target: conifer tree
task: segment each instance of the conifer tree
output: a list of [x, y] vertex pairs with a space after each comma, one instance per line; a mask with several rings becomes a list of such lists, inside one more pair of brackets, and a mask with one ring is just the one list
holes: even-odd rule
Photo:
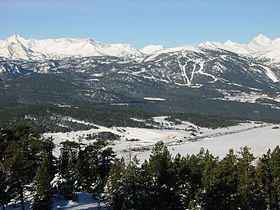
[[188, 162], [189, 160], [189, 156], [185, 157], [183, 157], [179, 154], [177, 154], [174, 160], [174, 167], [176, 175], [176, 182], [177, 190], [176, 188], [177, 194], [183, 206], [187, 208], [188, 207], [191, 200], [193, 199], [190, 190], [191, 192], [190, 174], [190, 170]]
[[212, 177], [213, 181], [211, 185], [208, 186], [205, 190], [204, 196], [202, 200], [202, 204], [203, 208], [208, 209], [215, 209], [219, 210], [228, 209], [236, 209], [239, 203], [237, 195], [237, 185], [238, 185], [236, 165], [237, 161], [237, 158], [233, 151], [234, 150], [230, 150], [228, 154], [221, 160], [215, 169], [214, 176]]
[[38, 168], [35, 179], [36, 187], [36, 191], [34, 197], [34, 202], [32, 206], [32, 209], [37, 210], [45, 209], [46, 210], [51, 209], [51, 208], [52, 189], [50, 184], [51, 178], [51, 173], [48, 161], [50, 160], [46, 157], [45, 157], [41, 166]]
[[20, 201], [21, 209], [25, 210], [24, 199], [25, 201], [24, 194], [25, 185], [30, 183], [33, 179], [35, 175], [37, 166], [38, 166], [39, 162], [38, 158], [42, 149], [42, 145], [40, 139], [39, 141], [40, 136], [37, 132], [33, 132], [30, 128], [25, 126], [20, 125], [12, 128], [11, 130], [7, 131], [7, 140], [10, 142], [5, 152], [6, 154], [5, 158], [8, 163], [8, 168], [6, 169], [9, 173], [9, 177], [11, 196], [16, 199]]
[[149, 209], [153, 209], [150, 202], [151, 200], [149, 196], [149, 188], [150, 184], [148, 179], [143, 170], [138, 167], [138, 161], [135, 157], [131, 159], [129, 159], [126, 164], [123, 158], [120, 160], [116, 160], [110, 172], [107, 183], [105, 187], [105, 191], [106, 199], [110, 208], [115, 209], [123, 210], [130, 209], [140, 210]]
[[113, 165], [110, 172], [107, 183], [105, 187], [105, 195], [106, 201], [108, 205], [111, 209], [122, 209], [122, 200], [123, 202], [122, 195], [120, 193], [124, 184], [122, 181], [122, 174], [125, 169], [125, 166], [124, 159], [117, 159]]
[[4, 169], [0, 167], [0, 208], [1, 206], [4, 210], [5, 208], [5, 207], [9, 202], [11, 198], [10, 197], [9, 189], [7, 181], [6, 176]]
[[152, 155], [151, 153], [148, 163], [147, 161], [145, 167], [150, 177], [152, 184], [152, 197], [153, 205], [152, 203], [154, 209], [178, 209], [182, 208], [180, 198], [176, 194], [176, 181], [177, 183], [175, 169], [173, 165], [173, 161], [170, 153], [166, 147], [163, 142], [158, 142], [152, 150]]
[[72, 173], [76, 183], [75, 186], [77, 188], [80, 190], [87, 190], [87, 191], [91, 190], [91, 187], [94, 182], [95, 179], [96, 181], [95, 173], [94, 175], [93, 170], [91, 170], [88, 159], [83, 155], [81, 155], [76, 162], [73, 167], [73, 171]]
[[94, 183], [95, 185], [95, 191], [99, 192], [103, 189], [105, 185], [112, 165], [116, 155], [115, 154], [111, 147], [107, 147], [107, 143], [103, 140], [98, 139], [97, 141], [87, 146], [84, 151], [86, 162], [87, 160], [88, 168], [88, 173], [84, 173], [84, 175], [89, 178], [88, 179], [89, 181], [87, 185], [90, 186]]
[[247, 147], [245, 147], [240, 149], [242, 150], [239, 152], [240, 158], [239, 156], [237, 164], [238, 184], [238, 195], [240, 199], [240, 208], [243, 209], [254, 210], [261, 209], [265, 209], [265, 205], [264, 200], [261, 194], [261, 190], [257, 184], [256, 171], [256, 170], [252, 163], [255, 159], [252, 153], [250, 153], [250, 149]]
[[78, 160], [78, 158], [80, 147], [79, 143], [67, 141], [60, 144], [62, 145], [61, 149], [61, 153], [59, 159], [59, 173], [62, 177], [64, 181], [60, 184], [59, 188], [59, 192], [62, 194], [65, 199], [70, 200], [75, 200], [76, 198], [75, 190], [77, 186], [75, 183], [76, 183], [76, 179], [74, 167]]
[[278, 146], [272, 151], [271, 156], [271, 163], [273, 182], [272, 181], [273, 193], [273, 199], [274, 205], [273, 203], [273, 208], [278, 209], [280, 209], [280, 147]]
[[260, 184], [260, 187], [263, 191], [263, 196], [265, 197], [267, 205], [270, 209], [279, 209], [280, 207], [279, 199], [280, 191], [280, 149], [278, 145], [272, 152], [270, 150], [264, 155], [260, 158], [258, 163], [257, 170], [258, 179]]

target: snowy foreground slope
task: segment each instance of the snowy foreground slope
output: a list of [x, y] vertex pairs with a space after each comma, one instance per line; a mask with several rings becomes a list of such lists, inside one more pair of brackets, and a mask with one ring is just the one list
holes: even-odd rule
[[92, 210], [96, 210], [98, 209], [105, 210], [104, 204], [103, 203], [99, 204], [97, 200], [93, 199], [91, 194], [89, 193], [84, 193], [80, 192], [82, 193], [77, 193], [78, 198], [77, 202], [68, 201], [56, 199], [54, 200], [53, 207], [54, 210], [64, 209], [73, 210], [79, 210], [83, 209]]
[[77, 142], [81, 139], [83, 143], [88, 144], [92, 142], [85, 139], [88, 134], [91, 134], [103, 132], [110, 132], [121, 136], [120, 140], [112, 141], [111, 145], [119, 157], [127, 155], [129, 148], [142, 161], [148, 158], [152, 148], [157, 141], [162, 141], [166, 144], [173, 155], [179, 153], [182, 155], [193, 154], [197, 154], [201, 148], [208, 149], [213, 155], [221, 157], [225, 156], [230, 149], [237, 151], [246, 146], [250, 147], [253, 154], [258, 157], [267, 152], [268, 149], [272, 149], [280, 144], [280, 132], [279, 125], [257, 122], [250, 122], [242, 123], [238, 125], [225, 128], [212, 129], [199, 127], [191, 123], [182, 121], [181, 124], [176, 125], [166, 120], [166, 117], [155, 117], [154, 120], [159, 126], [152, 129], [144, 128], [120, 127], [116, 127], [108, 128], [96, 125], [99, 129], [93, 129], [89, 130], [63, 133], [47, 133], [43, 136], [48, 137], [52, 136], [56, 145], [55, 155], [59, 155], [59, 144], [64, 141], [68, 140]]
[[[57, 198], [53, 198], [53, 202], [52, 207], [53, 210], [64, 210], [62, 209], [69, 210], [83, 210], [81, 209], [88, 210], [105, 210], [104, 203], [97, 202], [99, 201], [95, 199], [94, 199], [90, 193], [80, 192], [78, 192], [77, 195], [77, 200], [76, 202], [70, 201], [68, 201], [64, 199]], [[20, 209], [19, 207], [13, 206], [11, 205], [5, 208], [7, 210], [11, 210]], [[25, 206], [26, 210], [30, 208], [30, 202], [31, 201], [27, 200]]]

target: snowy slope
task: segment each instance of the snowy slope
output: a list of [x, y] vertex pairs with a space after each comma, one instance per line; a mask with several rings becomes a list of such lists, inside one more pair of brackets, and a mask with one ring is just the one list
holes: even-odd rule
[[[105, 204], [102, 202], [98, 203], [100, 202], [97, 199], [93, 198], [91, 194], [90, 193], [82, 192], [77, 192], [77, 201], [75, 202], [70, 200], [70, 201], [57, 197], [53, 197], [52, 209], [55, 210], [63, 210], [61, 209], [68, 210], [79, 210], [83, 209], [92, 210], [106, 210]], [[5, 208], [6, 210], [10, 210], [21, 209], [19, 204], [12, 204], [12, 203]], [[28, 209], [31, 207], [31, 203], [33, 198], [30, 194], [25, 202], [25, 208]]]
[[26, 60], [29, 59], [33, 60], [53, 58], [62, 58], [76, 56], [82, 57], [93, 56], [105, 56], [128, 57], [134, 58], [137, 57], [143, 57], [147, 55], [156, 55], [169, 52], [173, 52], [183, 50], [193, 51], [197, 52], [201, 49], [221, 49], [237, 53], [243, 55], [251, 56], [264, 59], [269, 59], [274, 62], [280, 62], [280, 38], [272, 40], [262, 34], [261, 34], [256, 37], [246, 44], [240, 44], [229, 40], [223, 43], [217, 41], [213, 42], [209, 41], [205, 41], [196, 46], [191, 46], [187, 45], [174, 48], [166, 48], [161, 45], [149, 45], [139, 50], [128, 44], [106, 44], [89, 39], [69, 39], [65, 38], [61, 39], [44, 39], [40, 40], [32, 39], [26, 39], [18, 35], [14, 35], [4, 40], [0, 40], [0, 57], [4, 57], [10, 59], [22, 59]]
[[67, 200], [57, 198], [53, 199], [52, 209], [55, 210], [67, 209], [68, 210], [79, 210], [83, 209], [94, 210], [104, 210], [106, 209], [104, 203], [100, 202], [102, 203], [98, 204], [98, 200], [94, 199], [90, 193], [80, 192], [78, 192], [77, 195], [77, 200], [76, 202], [70, 201], [65, 201]]
[[[143, 161], [149, 157], [152, 148], [157, 141], [162, 141], [166, 144], [173, 155], [179, 153], [183, 155], [192, 154], [197, 154], [201, 148], [207, 149], [216, 156], [223, 157], [228, 153], [229, 149], [234, 149], [235, 151], [239, 151], [241, 147], [249, 146], [252, 152], [257, 157], [259, 157], [267, 152], [268, 149], [272, 149], [279, 145], [280, 134], [279, 125], [275, 125], [267, 123], [251, 122], [242, 123], [238, 125], [229, 127], [215, 129], [199, 127], [189, 122], [181, 121], [181, 124], [176, 125], [173, 123], [166, 120], [166, 116], [161, 116], [153, 118], [160, 125], [151, 129], [146, 128], [118, 127], [106, 128], [106, 127], [95, 125], [100, 129], [95, 129], [62, 133], [44, 133], [45, 138], [53, 136], [56, 147], [54, 151], [55, 155], [59, 156], [59, 146], [61, 142], [68, 140], [79, 142], [80, 139], [86, 145], [92, 143], [85, 139], [86, 135], [103, 131], [110, 132], [120, 135], [121, 139], [115, 142], [111, 145], [118, 156], [126, 156], [128, 152], [128, 148], [131, 148], [134, 154]], [[138, 121], [143, 119], [133, 119]], [[134, 141], [129, 140], [134, 138]]]
[[165, 47], [161, 45], [149, 45], [145, 47], [140, 50], [140, 52], [144, 53], [142, 54], [148, 54], [146, 55], [152, 54], [154, 53], [165, 49]]
[[25, 39], [18, 35], [14, 35], [4, 40], [0, 41], [0, 57], [3, 57], [11, 59], [30, 59], [32, 60], [48, 58], [59, 58], [77, 56], [83, 57], [92, 56], [106, 56], [129, 57], [134, 57], [143, 55], [137, 49], [128, 44], [106, 44], [89, 39], [45, 39], [41, 40], [29, 39]]
[[269, 39], [266, 35], [261, 34], [253, 38], [249, 43], [245, 44], [236, 43], [230, 40], [223, 42], [215, 41], [213, 42], [209, 41], [205, 41], [196, 46], [187, 45], [179, 47], [173, 48], [165, 48], [160, 45], [149, 45], [140, 50], [143, 54], [150, 55], [156, 55], [169, 52], [181, 51], [184, 50], [197, 52], [204, 49], [209, 49], [216, 50], [221, 49], [236, 53], [242, 55], [250, 56], [262, 59], [269, 59], [274, 62], [280, 62], [280, 38], [273, 40]]
[[262, 34], [261, 34], [256, 37], [252, 39], [249, 43], [245, 44], [241, 44], [233, 42], [229, 40], [223, 43], [219, 42], [214, 42], [206, 41], [199, 44], [200, 47], [216, 49], [218, 48], [226, 50], [237, 53], [237, 54], [248, 55], [259, 58], [266, 59], [270, 59], [275, 62], [280, 62], [280, 40], [279, 38], [274, 40], [269, 39], [268, 37]]

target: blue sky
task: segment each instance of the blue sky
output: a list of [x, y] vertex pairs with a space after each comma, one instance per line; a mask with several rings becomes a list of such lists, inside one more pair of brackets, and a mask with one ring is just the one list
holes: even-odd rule
[[92, 38], [107, 43], [130, 43], [139, 48], [149, 44], [162, 44], [168, 47], [177, 46], [185, 44], [197, 44], [205, 40], [217, 40], [224, 41], [230, 39], [234, 41], [245, 43], [260, 33], [266, 34], [269, 38], [275, 38], [280, 37], [280, 0], [0, 0], [0, 39], [4, 39], [13, 34], [19, 34], [26, 38], [60, 38], [64, 37], [79, 38]]

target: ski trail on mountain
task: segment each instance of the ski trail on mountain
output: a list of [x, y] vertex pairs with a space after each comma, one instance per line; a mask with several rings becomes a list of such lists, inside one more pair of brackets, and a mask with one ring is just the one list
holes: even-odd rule
[[[193, 67], [190, 80], [190, 83], [192, 82], [195, 72], [197, 64], [196, 63]], [[192, 84], [190, 84], [190, 85], [191, 85]]]
[[182, 62], [180, 59], [184, 58], [188, 58], [187, 57], [185, 53], [186, 52], [182, 52], [182, 56], [179, 56], [178, 60], [179, 68], [180, 68], [183, 79], [186, 86], [190, 87], [193, 85], [192, 82], [194, 78], [194, 75], [197, 74], [203, 75], [209, 77], [213, 79], [213, 80], [208, 83], [213, 83], [217, 81], [219, 79], [214, 76], [203, 71], [204, 67], [204, 62], [201, 61], [195, 62], [192, 68], [190, 78], [187, 74], [186, 72], [187, 70], [186, 68], [188, 64], [187, 60], [183, 65]]
[[213, 83], [217, 81], [219, 79], [214, 76], [203, 71], [204, 67], [204, 62], [201, 62], [198, 64], [200, 68], [199, 69], [197, 73], [199, 73], [199, 74], [207, 76], [212, 78], [214, 80], [208, 83]]
[[182, 76], [185, 84], [187, 86], [189, 86], [190, 81], [189, 80], [188, 76], [186, 74], [186, 69], [187, 61], [183, 66], [180, 61], [181, 57], [182, 59], [181, 55], [178, 59], [178, 64], [181, 71]]
[[265, 71], [266, 76], [274, 82], [278, 82], [279, 81], [277, 77], [272, 70], [268, 67], [261, 65], [260, 65]]
[[195, 64], [192, 70], [190, 78], [188, 76], [186, 72], [186, 67], [188, 64], [187, 60], [182, 66], [180, 59], [183, 58], [187, 58], [186, 54], [184, 53], [186, 52], [182, 52], [182, 57], [181, 55], [178, 59], [178, 63], [181, 70], [183, 79], [186, 86], [191, 87], [193, 78], [194, 76], [195, 71], [196, 67], [196, 66]]
[[[194, 64], [192, 69], [190, 78], [187, 76], [186, 71], [186, 67], [188, 63], [188, 62], [183, 66], [184, 68], [183, 67], [184, 73], [184, 75], [188, 82], [187, 86], [190, 87], [191, 87], [193, 78], [194, 76], [197, 64], [196, 63]], [[186, 58], [187, 58], [186, 54], [184, 53], [186, 52], [182, 52], [183, 56]]]

